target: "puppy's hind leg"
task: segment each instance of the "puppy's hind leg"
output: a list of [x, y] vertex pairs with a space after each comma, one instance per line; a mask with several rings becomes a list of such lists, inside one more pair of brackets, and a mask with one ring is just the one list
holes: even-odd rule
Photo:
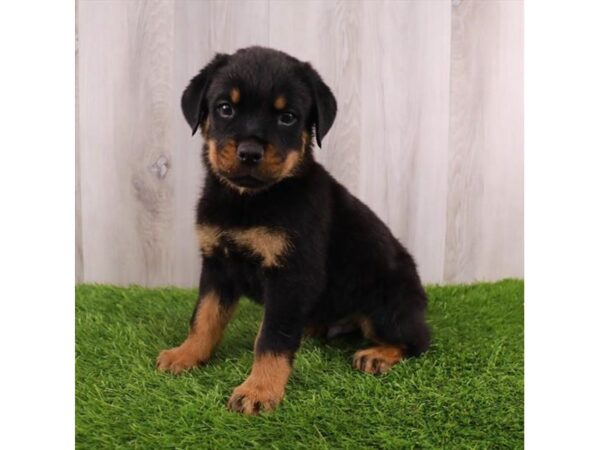
[[417, 299], [418, 301], [407, 303], [405, 296], [401, 301], [388, 303], [386, 307], [360, 319], [359, 323], [365, 337], [375, 342], [377, 345], [355, 352], [353, 359], [353, 367], [364, 372], [375, 374], [381, 374], [390, 370], [392, 366], [408, 357], [418, 356], [427, 350], [430, 345], [430, 333], [429, 328], [425, 321], [424, 306], [426, 299]]

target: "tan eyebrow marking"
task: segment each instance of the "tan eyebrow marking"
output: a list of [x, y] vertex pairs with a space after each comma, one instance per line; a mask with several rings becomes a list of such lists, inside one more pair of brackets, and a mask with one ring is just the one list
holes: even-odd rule
[[236, 87], [235, 87], [230, 90], [230, 96], [232, 103], [236, 104], [239, 103], [241, 94], [239, 89]]
[[286, 105], [286, 98], [281, 95], [275, 99], [274, 105], [275, 109], [280, 110], [282, 110]]

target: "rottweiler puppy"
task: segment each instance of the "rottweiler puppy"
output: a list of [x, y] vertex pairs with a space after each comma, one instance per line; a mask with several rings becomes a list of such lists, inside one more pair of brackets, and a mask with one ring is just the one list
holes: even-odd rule
[[156, 363], [160, 370], [178, 373], [206, 362], [218, 344], [241, 296], [246, 296], [264, 305], [264, 314], [254, 345], [254, 362], [249, 377], [234, 390], [228, 404], [231, 409], [247, 414], [273, 410], [282, 400], [297, 349], [305, 333], [329, 336], [356, 328], [373, 346], [356, 351], [352, 363], [354, 368], [372, 374], [384, 373], [403, 359], [423, 353], [430, 346], [430, 333], [425, 318], [427, 298], [412, 258], [387, 227], [370, 209], [346, 190], [314, 159], [313, 137], [319, 146], [334, 122], [337, 108], [334, 95], [311, 65], [279, 51], [260, 47], [250, 47], [231, 54], [219, 54], [193, 78], [183, 93], [181, 102], [184, 115], [194, 134], [199, 127], [205, 142], [202, 153], [206, 171], [204, 188], [197, 206], [197, 234], [202, 260], [198, 302], [192, 315], [189, 336], [180, 346], [161, 352]]

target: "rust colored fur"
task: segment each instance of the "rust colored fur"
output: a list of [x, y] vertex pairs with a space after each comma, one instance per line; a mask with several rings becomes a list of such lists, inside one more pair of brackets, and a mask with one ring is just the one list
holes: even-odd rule
[[358, 351], [354, 354], [353, 361], [353, 367], [368, 373], [375, 374], [380, 374], [389, 371], [391, 367], [401, 361], [404, 357], [404, 353], [400, 347], [387, 345], [381, 345]]
[[254, 362], [250, 376], [239, 386], [235, 389], [228, 403], [230, 409], [250, 415], [259, 413], [261, 410], [266, 411], [272, 411], [283, 399], [287, 382], [291, 372], [291, 366], [289, 357], [278, 355], [268, 354], [258, 355]]
[[224, 229], [208, 224], [199, 224], [197, 227], [197, 234], [199, 246], [203, 255], [210, 257], [217, 248], [226, 249], [228, 245], [234, 245], [260, 259], [262, 267], [274, 267], [279, 266], [281, 259], [291, 247], [289, 237], [283, 231], [261, 226], [244, 229], [235, 229], [237, 228]]
[[176, 374], [194, 367], [208, 360], [221, 339], [225, 328], [233, 313], [234, 308], [223, 308], [216, 293], [211, 292], [203, 297], [196, 312], [190, 332], [187, 338], [180, 346], [161, 352], [158, 357], [157, 364], [158, 369], [171, 372]]

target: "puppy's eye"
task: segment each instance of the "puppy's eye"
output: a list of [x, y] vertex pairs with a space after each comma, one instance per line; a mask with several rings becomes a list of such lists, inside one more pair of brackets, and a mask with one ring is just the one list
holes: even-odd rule
[[278, 120], [279, 124], [286, 126], [287, 126], [291, 125], [296, 122], [297, 118], [296, 117], [293, 113], [289, 112], [285, 112], [281, 114], [280, 113]]
[[234, 110], [231, 104], [227, 102], [222, 102], [217, 105], [217, 111], [221, 117], [226, 118], [231, 118], [234, 114]]

